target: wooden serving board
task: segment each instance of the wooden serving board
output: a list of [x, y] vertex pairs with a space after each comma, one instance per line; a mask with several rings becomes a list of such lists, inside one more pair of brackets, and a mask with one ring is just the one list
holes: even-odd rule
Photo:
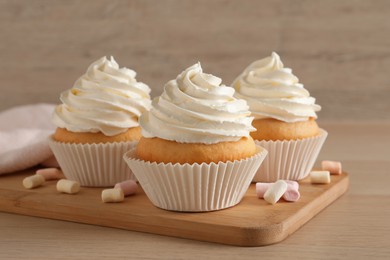
[[298, 229], [343, 194], [347, 190], [349, 181], [347, 173], [331, 176], [332, 182], [326, 185], [311, 185], [307, 179], [300, 182], [301, 199], [295, 203], [280, 201], [274, 205], [267, 204], [264, 200], [256, 198], [255, 185], [252, 184], [240, 204], [234, 207], [219, 211], [203, 213], [186, 213], [166, 211], [153, 206], [141, 188], [135, 195], [127, 197], [124, 202], [107, 204], [101, 202], [101, 188], [84, 188], [76, 195], [61, 194], [56, 191], [56, 181], [47, 182], [41, 187], [31, 190], [23, 189], [22, 182], [24, 177], [34, 174], [34, 169], [15, 174], [0, 177], [0, 211], [53, 219], [63, 220], [89, 224], [157, 234], [241, 246], [261, 246], [280, 242]]

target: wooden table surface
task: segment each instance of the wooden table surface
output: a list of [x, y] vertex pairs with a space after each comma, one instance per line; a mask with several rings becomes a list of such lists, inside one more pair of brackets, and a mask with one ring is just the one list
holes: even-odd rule
[[285, 259], [289, 257], [311, 259], [389, 259], [390, 253], [390, 123], [342, 123], [322, 122], [321, 126], [330, 133], [318, 160], [329, 159], [342, 161], [344, 170], [350, 173], [350, 188], [348, 192], [284, 241], [271, 246], [247, 248], [216, 244], [102, 227], [4, 213], [0, 213], [0, 259], [62, 259], [66, 258], [83, 259], [204, 259]]

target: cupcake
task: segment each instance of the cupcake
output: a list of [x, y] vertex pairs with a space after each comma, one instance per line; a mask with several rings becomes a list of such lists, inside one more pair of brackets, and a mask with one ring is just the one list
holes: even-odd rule
[[143, 188], [146, 194], [154, 205], [167, 210], [196, 212], [217, 210], [230, 207], [239, 203], [249, 186], [253, 177], [267, 152], [263, 148], [256, 146], [249, 132], [255, 130], [251, 125], [253, 119], [250, 115], [246, 101], [234, 98], [234, 89], [221, 84], [221, 79], [212, 75], [203, 73], [200, 63], [190, 67], [165, 85], [163, 94], [153, 100], [151, 110], [142, 114], [139, 121], [142, 129], [142, 136], [136, 148], [127, 153], [124, 157]]
[[236, 91], [235, 97], [246, 100], [254, 117], [253, 125], [257, 130], [251, 133], [255, 142], [268, 150], [269, 154], [255, 176], [253, 181], [272, 182], [280, 179], [293, 180], [299, 180], [305, 178], [309, 173], [327, 136], [327, 132], [319, 128], [316, 122], [317, 116], [316, 112], [320, 111], [321, 107], [315, 103], [315, 98], [311, 97], [309, 93], [299, 81], [290, 68], [285, 68], [278, 54], [273, 52], [271, 56], [254, 62], [247, 67], [244, 71], [232, 84]]
[[54, 134], [50, 139], [49, 144], [64, 174], [68, 179], [77, 181], [83, 186], [100, 187], [111, 186], [121, 181], [134, 178], [133, 174], [122, 159], [124, 153], [134, 147], [141, 137], [141, 130], [138, 123], [138, 119], [142, 112], [150, 108], [151, 101], [149, 95], [150, 89], [146, 84], [136, 81], [134, 71], [127, 68], [120, 68], [112, 56], [110, 60], [104, 57], [90, 65], [86, 73], [79, 78], [71, 89], [62, 93], [60, 99], [62, 103], [55, 108], [52, 119], [57, 128]]

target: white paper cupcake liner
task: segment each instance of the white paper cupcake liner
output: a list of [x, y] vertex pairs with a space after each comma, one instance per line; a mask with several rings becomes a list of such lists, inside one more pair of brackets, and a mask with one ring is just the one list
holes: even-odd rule
[[257, 153], [252, 157], [238, 161], [230, 162], [192, 164], [152, 163], [137, 159], [135, 155], [135, 148], [124, 155], [125, 160], [137, 178], [148, 197], [155, 206], [163, 209], [176, 211], [195, 212], [201, 212], [218, 210], [234, 206], [240, 202], [247, 190], [255, 173], [267, 154], [267, 151], [261, 147], [257, 147]]
[[259, 141], [255, 140], [256, 144], [263, 147], [268, 151], [268, 155], [260, 167], [253, 179], [253, 182], [274, 182], [281, 179], [284, 180], [300, 180], [306, 177], [310, 173], [324, 142], [328, 134], [325, 130], [320, 129], [320, 135], [313, 137], [299, 140], [283, 141]]
[[71, 144], [54, 141], [50, 136], [49, 140], [49, 144], [66, 178], [72, 180], [79, 182], [81, 186], [98, 187], [107, 187], [115, 185], [116, 183], [131, 179], [136, 180], [130, 169], [123, 160], [123, 154], [135, 147], [138, 142], [103, 143], [95, 144]]

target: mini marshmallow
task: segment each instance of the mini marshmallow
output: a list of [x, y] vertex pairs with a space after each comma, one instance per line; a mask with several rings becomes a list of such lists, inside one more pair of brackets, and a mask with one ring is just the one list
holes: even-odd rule
[[[286, 192], [282, 196], [284, 200], [291, 202], [295, 202], [299, 200], [300, 196], [299, 189], [299, 183], [295, 181], [288, 180], [284, 180], [287, 184], [287, 188]], [[263, 183], [259, 182], [257, 183], [256, 184], [256, 193], [258, 198], [263, 198], [265, 193], [272, 184], [273, 183]]]
[[45, 178], [43, 176], [35, 174], [35, 175], [30, 176], [23, 179], [23, 186], [27, 189], [32, 189], [42, 185], [45, 181]]
[[290, 202], [295, 202], [299, 200], [300, 196], [299, 187], [299, 183], [295, 181], [291, 181], [287, 180], [285, 181], [287, 184], [287, 188], [286, 192], [283, 195], [283, 199]]
[[75, 194], [79, 192], [80, 190], [80, 185], [78, 182], [64, 179], [62, 179], [58, 181], [56, 187], [58, 192], [60, 192], [70, 194]]
[[322, 168], [322, 170], [331, 172], [329, 173], [331, 174], [335, 174], [339, 175], [342, 174], [342, 167], [341, 162], [337, 161], [329, 161], [325, 160], [321, 162]]
[[136, 191], [138, 187], [137, 183], [133, 180], [127, 180], [129, 181], [120, 182], [122, 183], [118, 183], [113, 187], [115, 188], [119, 188], [123, 190], [124, 196], [128, 196], [133, 194], [137, 192]]
[[283, 195], [286, 191], [288, 186], [286, 182], [282, 180], [278, 180], [278, 181], [271, 185], [267, 190], [264, 195], [264, 199], [269, 203], [271, 204], [275, 204]]
[[289, 187], [283, 195], [283, 199], [289, 202], [294, 202], [298, 201], [300, 197], [300, 193], [299, 191], [294, 189], [289, 189]]
[[299, 183], [297, 181], [287, 180], [283, 180], [287, 183], [288, 187], [289, 187], [296, 190], [299, 190]]
[[46, 181], [49, 180], [57, 180], [63, 178], [63, 176], [62, 171], [56, 168], [47, 168], [43, 169], [40, 169], [36, 171], [37, 176], [38, 175], [42, 175], [45, 179]]
[[118, 202], [122, 202], [124, 199], [124, 194], [123, 190], [119, 187], [118, 188], [108, 189], [103, 190], [101, 195], [103, 203]]
[[329, 184], [331, 181], [330, 176], [330, 172], [328, 171], [313, 171], [311, 172], [310, 173], [310, 179], [312, 184]]
[[258, 198], [263, 198], [265, 193], [272, 184], [273, 183], [263, 183], [259, 182], [257, 183], [256, 184], [256, 193]]

